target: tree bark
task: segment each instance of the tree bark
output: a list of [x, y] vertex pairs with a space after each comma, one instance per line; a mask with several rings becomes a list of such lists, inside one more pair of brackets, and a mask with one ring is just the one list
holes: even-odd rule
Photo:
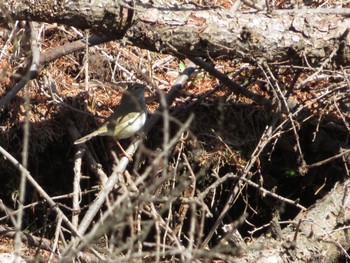
[[141, 0], [135, 0], [133, 8], [123, 2], [114, 0], [92, 1], [83, 0], [77, 1], [49, 1], [45, 0], [33, 1], [3, 0], [6, 15], [17, 20], [27, 20], [52, 23], [56, 22], [82, 29], [91, 29], [96, 32], [117, 39], [123, 39], [133, 45], [153, 51], [174, 54], [178, 57], [195, 56], [226, 59], [233, 59], [237, 58], [249, 61], [256, 61], [262, 59], [275, 62], [284, 62], [299, 64], [303, 61], [309, 65], [317, 66], [330, 59], [336, 65], [344, 65], [350, 62], [349, 9], [287, 10], [276, 10], [270, 14], [262, 13], [231, 13], [227, 10], [218, 8], [204, 9], [192, 4], [162, 6], [161, 4], [142, 4]]
[[339, 262], [339, 256], [344, 255], [350, 246], [348, 231], [350, 205], [349, 194], [348, 190], [350, 181], [349, 180], [338, 184], [324, 197], [306, 211], [301, 212], [292, 222], [295, 222], [282, 230], [282, 237], [279, 241], [267, 236], [262, 236], [252, 243], [245, 257], [236, 258], [238, 262]]

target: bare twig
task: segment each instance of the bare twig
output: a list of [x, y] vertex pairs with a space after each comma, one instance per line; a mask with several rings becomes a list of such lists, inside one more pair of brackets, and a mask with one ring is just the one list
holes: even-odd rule
[[[271, 88], [275, 90], [276, 90], [277, 95], [277, 99], [281, 101], [283, 104], [283, 108], [286, 109], [288, 117], [292, 126], [292, 129], [295, 137], [296, 143], [296, 147], [298, 151], [299, 154], [298, 159], [300, 163], [300, 164], [303, 168], [306, 164], [303, 153], [301, 147], [298, 133], [297, 128], [288, 104], [286, 99], [282, 91], [269, 66], [265, 61], [263, 65], [259, 65], [268, 80], [269, 80]], [[264, 67], [267, 71], [269, 76], [268, 78], [266, 71], [265, 73]], [[270, 82], [271, 78], [272, 82]]]
[[17, 30], [19, 21], [15, 21], [15, 22], [11, 31], [5, 44], [2, 48], [0, 54], [0, 62], [2, 59], [2, 57], [6, 55], [6, 51], [11, 41], [14, 34]]
[[[270, 141], [272, 137], [273, 129], [275, 127], [276, 123], [280, 116], [275, 116], [270, 126], [267, 126], [261, 137], [259, 142], [252, 154], [251, 158], [240, 173], [242, 178], [246, 178], [250, 179], [252, 175], [251, 175], [250, 171], [253, 165], [255, 164], [263, 150]], [[240, 182], [234, 186], [232, 191], [223, 208], [215, 222], [211, 228], [208, 234], [200, 246], [203, 248], [207, 245], [220, 224], [229, 210], [231, 206], [236, 199], [236, 196], [240, 193], [244, 186]]]
[[[100, 181], [102, 186], [104, 186], [108, 178], [108, 177], [101, 167], [101, 165], [96, 162], [88, 148], [85, 144], [81, 144], [80, 146], [79, 144], [79, 148], [84, 150], [86, 154], [88, 164], [89, 164], [91, 170], [96, 174]], [[66, 117], [66, 126], [71, 138], [73, 138], [73, 140], [75, 140], [81, 137], [73, 121], [68, 117]]]
[[342, 152], [338, 154], [323, 160], [309, 165], [307, 165], [303, 168], [308, 169], [309, 169], [321, 166], [329, 162], [339, 158], [350, 152], [350, 149], [347, 150]]
[[[40, 60], [40, 65], [50, 62], [56, 59], [69, 54], [82, 50], [86, 47], [86, 41], [85, 39], [81, 39], [74, 42], [68, 43], [64, 45], [57, 47], [51, 49], [43, 53]], [[113, 40], [111, 37], [93, 35], [88, 38], [88, 45], [91, 46], [98, 45]]]
[[[78, 227], [80, 211], [80, 207], [81, 197], [82, 197], [80, 185], [81, 179], [81, 167], [83, 152], [80, 148], [76, 153], [75, 156], [74, 169], [73, 167], [74, 172], [73, 187], [72, 210], [73, 210], [72, 215], [72, 224], [76, 230]], [[75, 242], [75, 238], [74, 236], [71, 238], [73, 243]]]
[[[113, 190], [115, 185], [118, 181], [119, 175], [117, 175], [125, 170], [129, 160], [125, 155], [119, 162], [117, 166], [111, 176], [107, 180], [103, 189], [97, 196], [94, 203], [92, 204], [82, 220], [78, 229], [79, 234], [83, 235], [106, 199], [109, 193]], [[182, 74], [175, 83], [170, 91], [166, 96], [167, 104], [170, 106], [176, 95], [177, 90], [181, 88], [183, 84], [187, 81], [194, 68], [189, 66]], [[132, 157], [143, 140], [139, 139], [131, 143], [131, 144], [125, 152]], [[145, 133], [147, 134], [153, 125], [157, 122], [159, 118], [159, 114], [154, 114], [147, 122], [144, 128]], [[168, 147], [174, 144], [172, 139], [167, 146], [167, 149], [163, 149], [163, 153], [167, 151]], [[69, 245], [64, 253], [65, 256], [68, 256], [69, 252]], [[183, 127], [186, 129], [189, 124], [190, 118]], [[183, 128], [180, 127], [180, 131], [183, 132]], [[148, 171], [148, 174], [151, 170], [151, 167]], [[163, 154], [158, 155], [163, 157]], [[84, 247], [86, 244], [84, 242]]]
[[[45, 203], [47, 201], [43, 200], [41, 200], [23, 206], [23, 209], [34, 208], [36, 205]], [[71, 198], [73, 197], [73, 193], [68, 193], [70, 194], [67, 194], [51, 197], [52, 200], [58, 200], [67, 198]], [[4, 216], [0, 218], [0, 221], [7, 219], [11, 216], [18, 214], [18, 210], [14, 210], [16, 211], [11, 211], [11, 213]], [[82, 192], [82, 195], [85, 195], [93, 193], [97, 191], [98, 191], [97, 187], [93, 187], [92, 189], [86, 190]]]
[[320, 74], [320, 73], [323, 69], [331, 60], [337, 54], [339, 47], [340, 46], [336, 45], [335, 46], [332, 51], [328, 58], [324, 61], [320, 67], [319, 66], [317, 70], [311, 75], [309, 76], [303, 81], [297, 85], [296, 89], [299, 89], [304, 86], [310, 81], [314, 79], [316, 76]]
[[[186, 198], [190, 199], [194, 197], [195, 191], [196, 181], [196, 177], [191, 167], [185, 154], [182, 154], [185, 164], [189, 172], [189, 178], [190, 182], [183, 194], [184, 198]], [[179, 221], [175, 227], [174, 231], [176, 235], [180, 235], [181, 233], [185, 217], [189, 208], [189, 204], [184, 203], [180, 205], [178, 212]]]
[[268, 195], [281, 201], [297, 207], [304, 211], [305, 210], [307, 210], [307, 208], [299, 204], [295, 201], [292, 200], [276, 194], [264, 188], [248, 179], [240, 177], [234, 174], [231, 173], [227, 175], [227, 178], [233, 178], [239, 180], [241, 180], [245, 182], [249, 185], [255, 188], [261, 192], [263, 196]]
[[[17, 219], [15, 226], [16, 231], [15, 242], [14, 241], [15, 249], [15, 257], [20, 256], [21, 252], [21, 238], [21, 234], [23, 211], [23, 206], [25, 198], [26, 178], [25, 172], [27, 168], [28, 161], [29, 139], [29, 125], [30, 105], [29, 88], [27, 84], [25, 92], [25, 122], [23, 127], [24, 131], [22, 155], [22, 164], [24, 169], [21, 172], [19, 195], [19, 199]], [[38, 23], [30, 22], [29, 25], [30, 31], [32, 58], [32, 65], [30, 69], [36, 72], [38, 66], [38, 62], [40, 57], [40, 52], [39, 48], [40, 44], [38, 27]]]
[[52, 250], [49, 257], [49, 263], [51, 263], [53, 261], [53, 257], [56, 255], [54, 254], [57, 248], [59, 248], [59, 234], [61, 229], [62, 223], [62, 218], [58, 216], [56, 218], [56, 227], [55, 232], [54, 239], [52, 247]]
[[26, 73], [16, 85], [1, 99], [0, 100], [0, 108], [7, 104], [12, 98], [16, 96], [16, 95], [28, 82], [30, 80], [36, 76], [38, 71], [40, 58], [40, 48], [39, 40], [38, 31], [34, 29], [34, 22], [32, 22], [31, 24], [30, 22], [32, 32], [31, 37], [31, 45], [32, 59], [31, 64], [27, 72]]
[[266, 98], [259, 94], [254, 93], [243, 87], [236, 82], [229, 78], [226, 74], [222, 73], [217, 70], [211, 65], [200, 58], [194, 57], [188, 57], [191, 61], [208, 72], [219, 80], [228, 87], [232, 89], [235, 93], [240, 94], [241, 94], [246, 97], [252, 99], [254, 102], [266, 105], [270, 105], [271, 104], [270, 100], [266, 99]]
[[[98, 195], [94, 202], [89, 208], [78, 229], [79, 233], [84, 234], [87, 228], [100, 208], [103, 204], [107, 196], [118, 182], [119, 176], [125, 169], [126, 164], [128, 161], [128, 157], [123, 157], [115, 168], [112, 174], [107, 181], [105, 186]], [[81, 244], [77, 248], [77, 250], [72, 250], [72, 244], [68, 245], [62, 254], [62, 258], [60, 262], [66, 262], [67, 259], [73, 258], [75, 254], [89, 245], [95, 238], [98, 235], [105, 231], [105, 227], [101, 227], [101, 224], [106, 224], [107, 220], [119, 205], [126, 200], [130, 194], [127, 190], [118, 197], [118, 198], [104, 214], [98, 223], [94, 224], [92, 229], [84, 238], [80, 237]], [[193, 119], [193, 115], [192, 114], [179, 130], [173, 139], [171, 139], [167, 148], [159, 154], [155, 160], [155, 162], [162, 158], [163, 158], [164, 152], [169, 150], [173, 145], [177, 143], [179, 137], [189, 126]], [[136, 187], [143, 183], [150, 173], [153, 167], [149, 166], [141, 176], [137, 178], [134, 184]], [[141, 140], [135, 140], [126, 151], [130, 153], [132, 149], [134, 151], [141, 142]], [[170, 230], [173, 239], [177, 244], [180, 249], [182, 247], [173, 232]], [[159, 215], [163, 227], [166, 225]]]
[[[82, 236], [78, 234], [78, 232], [66, 216], [60, 209], [58, 206], [52, 199], [44, 190], [34, 179], [26, 169], [10, 154], [4, 149], [0, 146], [0, 153], [4, 155], [10, 162], [22, 172], [26, 175], [27, 179], [41, 196], [45, 199], [52, 208], [68, 227], [73, 233], [75, 235], [81, 238], [82, 238]], [[98, 252], [91, 248], [90, 248], [93, 253], [100, 259], [104, 258], [100, 256]]]

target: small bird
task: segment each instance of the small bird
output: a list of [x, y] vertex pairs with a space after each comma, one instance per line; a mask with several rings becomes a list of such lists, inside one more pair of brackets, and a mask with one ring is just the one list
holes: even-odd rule
[[125, 155], [127, 155], [117, 140], [129, 138], [138, 132], [142, 129], [146, 121], [147, 113], [144, 94], [145, 86], [138, 83], [134, 83], [127, 88], [123, 95], [119, 106], [116, 110], [105, 122], [102, 126], [95, 131], [75, 141], [74, 144], [80, 144], [85, 142], [96, 136], [112, 136], [116, 141], [118, 145], [121, 149]]

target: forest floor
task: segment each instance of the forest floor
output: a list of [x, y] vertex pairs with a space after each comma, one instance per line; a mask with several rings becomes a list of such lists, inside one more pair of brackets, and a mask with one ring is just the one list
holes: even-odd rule
[[[156, 189], [148, 195], [159, 198], [153, 205], [164, 217], [173, 208], [173, 221], [169, 222], [173, 230], [187, 237], [192, 230], [189, 222], [183, 222], [185, 218], [201, 217], [206, 206], [217, 217], [237, 183], [237, 179], [226, 175], [241, 173], [251, 162], [249, 181], [289, 200], [299, 200], [295, 203], [308, 207], [327, 194], [336, 182], [343, 180], [348, 174], [348, 165], [345, 158], [336, 158], [325, 165], [305, 170], [305, 165], [331, 158], [348, 146], [348, 128], [347, 117], [334, 101], [336, 95], [323, 96], [330, 88], [342, 84], [349, 69], [338, 69], [328, 68], [300, 89], [294, 90], [288, 99], [303, 109], [302, 116], [279, 129], [260, 153], [255, 156], [257, 147], [262, 141], [262, 136], [278, 115], [276, 127], [288, 122], [292, 116], [287, 112], [277, 113], [275, 109], [258, 104], [233, 92], [207, 73], [198, 69], [191, 79], [180, 91], [172, 105], [167, 105], [171, 117], [169, 135], [174, 138], [180, 127], [192, 113], [196, 118], [167, 153], [167, 164], [154, 165], [155, 155], [162, 149], [164, 141], [164, 123], [159, 122], [152, 129], [128, 170], [137, 178], [152, 164], [154, 172], [138, 190], [143, 191], [154, 183]], [[39, 74], [4, 107], [0, 109], [0, 145], [20, 162], [23, 149], [23, 127], [28, 116], [30, 131], [28, 170], [47, 193], [64, 207], [71, 207], [76, 148], [68, 131], [67, 121], [72, 121], [82, 136], [100, 126], [119, 104], [122, 91], [130, 83], [137, 81], [147, 84], [146, 97], [147, 108], [150, 116], [159, 108], [159, 92], [167, 93], [181, 73], [189, 64], [170, 55], [159, 54], [114, 41], [67, 55], [41, 66]], [[230, 206], [224, 222], [237, 222], [238, 229], [246, 243], [269, 231], [267, 226], [276, 213], [282, 223], [292, 219], [302, 210], [295, 205], [283, 203], [280, 198], [267, 197], [256, 187], [245, 182], [236, 199]], [[28, 43], [22, 29], [16, 30], [15, 40], [9, 41], [10, 28], [0, 27], [0, 44], [5, 55], [1, 55], [0, 66], [0, 98], [8, 93], [27, 70]], [[55, 216], [32, 186], [27, 186], [23, 231], [34, 236], [50, 239], [55, 236]], [[235, 75], [233, 80], [251, 91], [268, 98], [273, 96], [269, 80], [258, 66], [233, 60], [215, 62], [215, 68], [229, 76]], [[1, 209], [0, 224], [4, 226], [13, 226], [10, 212], [17, 208], [20, 172], [4, 158], [0, 158]], [[42, 36], [42, 53], [59, 46], [86, 37], [86, 33], [59, 25], [45, 25]], [[89, 145], [97, 161], [108, 175], [113, 172], [115, 162], [114, 151], [118, 157], [122, 155], [111, 138], [96, 138]], [[307, 65], [293, 66], [286, 64], [270, 65], [285, 93], [293, 82], [297, 71], [301, 72], [297, 82], [301, 82], [314, 73]], [[85, 178], [81, 184], [82, 191], [92, 190], [100, 183], [85, 161], [81, 170]], [[23, 243], [23, 257], [29, 261], [38, 256], [41, 262], [47, 262], [50, 254], [47, 250], [28, 247]], [[185, 216], [181, 214], [183, 206], [179, 199], [202, 195], [206, 193], [202, 200], [205, 205], [199, 205]], [[13, 252], [13, 240], [2, 233], [0, 237], [0, 253]], [[94, 199], [94, 192], [82, 195], [81, 204], [83, 214]], [[197, 222], [203, 234], [209, 233], [215, 219], [205, 219], [205, 223]], [[223, 7], [229, 8], [233, 1], [198, 1]], [[207, 246], [215, 247], [224, 233], [216, 233]], [[188, 190], [193, 182], [182, 178], [192, 173], [195, 178], [195, 190]], [[175, 202], [165, 208], [159, 204], [169, 197], [174, 197]], [[148, 209], [142, 216], [143, 224], [153, 216]], [[165, 169], [168, 174], [167, 180], [155, 184]], [[25, 93], [29, 93], [30, 111], [25, 110]], [[144, 239], [150, 243], [155, 241], [151, 234], [157, 230], [152, 229]], [[224, 182], [213, 187], [218, 178], [226, 178]], [[124, 229], [122, 240], [127, 240], [128, 231]], [[72, 212], [66, 208], [67, 215], [71, 216]], [[282, 6], [286, 3], [279, 1], [277, 5]], [[117, 199], [120, 193], [112, 197]], [[252, 162], [252, 156], [257, 158]]]

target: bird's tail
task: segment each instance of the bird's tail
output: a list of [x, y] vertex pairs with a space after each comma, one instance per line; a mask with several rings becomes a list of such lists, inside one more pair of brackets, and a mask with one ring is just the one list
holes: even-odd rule
[[79, 139], [74, 142], [75, 145], [84, 143], [94, 137], [101, 135], [103, 135], [104, 131], [99, 129]]

